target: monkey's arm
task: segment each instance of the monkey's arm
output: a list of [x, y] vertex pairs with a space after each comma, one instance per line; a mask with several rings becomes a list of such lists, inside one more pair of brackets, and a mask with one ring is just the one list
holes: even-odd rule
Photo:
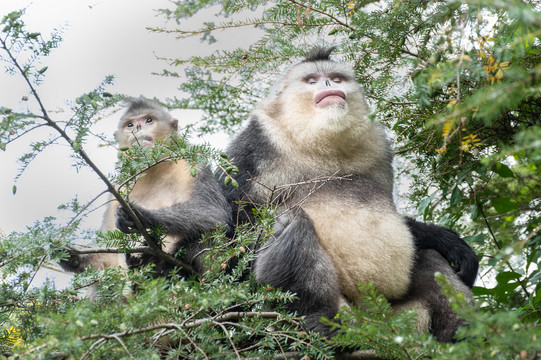
[[[198, 240], [201, 234], [212, 230], [219, 224], [231, 225], [231, 209], [208, 167], [198, 171], [192, 191], [192, 195], [190, 200], [166, 208], [154, 210], [149, 210], [135, 204], [131, 204], [135, 213], [147, 228], [155, 226], [162, 226], [169, 235], [183, 235], [184, 238]], [[119, 230], [126, 233], [134, 233], [136, 230], [135, 222], [123, 208], [119, 207], [116, 214], [116, 225]]]
[[118, 267], [119, 265], [125, 267], [124, 255], [116, 253], [105, 253], [85, 254], [83, 255], [79, 254], [70, 247], [64, 248], [68, 253], [68, 257], [64, 259], [60, 260], [59, 264], [65, 271], [77, 273], [83, 272], [86, 268], [91, 267], [97, 270]]
[[259, 250], [255, 265], [255, 275], [258, 282], [269, 284], [274, 287], [290, 291], [296, 294], [298, 298], [290, 305], [290, 310], [305, 316], [306, 329], [331, 335], [330, 329], [319, 321], [321, 317], [334, 318], [340, 306], [346, 303], [341, 293], [337, 275], [333, 263], [318, 241], [312, 221], [303, 210], [300, 208], [294, 212], [290, 212], [278, 218], [275, 227], [274, 238], [263, 244]]
[[433, 249], [439, 252], [450, 264], [464, 283], [471, 288], [476, 278], [479, 264], [477, 256], [468, 244], [455, 232], [449, 229], [435, 225], [419, 222], [412, 218], [406, 217], [407, 224], [414, 238], [415, 244], [418, 249]]

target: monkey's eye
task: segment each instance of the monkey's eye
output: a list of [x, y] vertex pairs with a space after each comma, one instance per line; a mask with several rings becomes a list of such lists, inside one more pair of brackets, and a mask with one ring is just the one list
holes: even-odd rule
[[153, 121], [153, 119], [151, 118], [147, 118], [146, 121], [146, 123], [152, 123]]
[[342, 78], [338, 76], [336, 76], [332, 78], [332, 81], [336, 83], [340, 83], [342, 82]]
[[128, 122], [126, 125], [126, 127], [130, 128], [131, 127], [135, 126], [134, 125], [132, 122]]
[[305, 82], [311, 85], [315, 84], [317, 83], [317, 79], [314, 77], [312, 76], [307, 78], [306, 77]]

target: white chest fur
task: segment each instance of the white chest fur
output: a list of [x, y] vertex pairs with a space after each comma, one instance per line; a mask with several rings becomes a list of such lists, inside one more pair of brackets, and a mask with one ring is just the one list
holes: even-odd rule
[[351, 300], [356, 304], [359, 300], [358, 282], [365, 283], [372, 282], [378, 291], [389, 299], [399, 298], [406, 293], [409, 285], [414, 259], [414, 246], [412, 237], [402, 217], [397, 214], [394, 208], [389, 207], [383, 208], [370, 207], [357, 204], [342, 204], [335, 201], [327, 202], [308, 202], [302, 207], [313, 221], [319, 241], [331, 258], [337, 271], [343, 292]]

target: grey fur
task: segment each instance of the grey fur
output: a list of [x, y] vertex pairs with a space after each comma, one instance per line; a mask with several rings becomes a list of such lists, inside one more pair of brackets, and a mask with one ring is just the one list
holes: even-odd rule
[[[190, 175], [187, 168], [182, 168], [184, 160], [179, 160], [174, 163], [162, 163], [144, 172], [145, 176], [138, 180], [130, 195], [135, 197], [135, 202], [142, 199], [142, 203], [131, 203], [131, 206], [137, 216], [147, 228], [159, 226], [164, 227], [167, 237], [166, 251], [170, 254], [179, 256], [183, 262], [190, 264], [198, 273], [203, 271], [201, 260], [194, 256], [201, 253], [202, 247], [199, 240], [204, 233], [213, 231], [217, 226], [223, 226], [227, 231], [232, 225], [231, 208], [209, 167], [200, 164], [194, 180]], [[156, 103], [143, 98], [127, 99], [127, 110], [121, 118], [115, 135], [118, 141], [131, 147], [133, 139], [127, 138], [124, 128], [137, 117], [150, 118], [152, 126], [157, 123], [157, 127], [148, 128], [146, 135], [154, 140], [174, 136], [179, 122]], [[97, 254], [79, 255], [70, 251], [70, 257], [60, 263], [66, 271], [79, 272], [90, 266], [99, 269], [126, 265], [123, 259], [118, 260], [118, 254]], [[123, 208], [119, 207], [117, 202], [111, 202], [105, 214], [102, 230], [111, 230], [115, 226], [125, 233], [133, 233], [137, 230], [134, 221]], [[168, 262], [152, 255], [144, 254], [127, 255], [127, 265], [133, 267], [154, 263], [156, 276], [166, 276], [174, 266]]]
[[[181, 260], [193, 266], [199, 272], [203, 271], [201, 259], [193, 257], [203, 249], [200, 240], [202, 234], [213, 231], [217, 226], [222, 225], [228, 228], [231, 224], [231, 209], [213, 175], [209, 167], [204, 167], [197, 172], [192, 191], [192, 196], [188, 201], [176, 204], [170, 207], [154, 210], [149, 210], [135, 204], [131, 204], [134, 211], [144, 225], [148, 228], [155, 226], [162, 226], [168, 235], [181, 235], [183, 239], [180, 243], [176, 244], [173, 253], [177, 252], [181, 247], [184, 249]], [[156, 264], [157, 275], [166, 276], [173, 266], [163, 260], [159, 260], [145, 254], [140, 257], [128, 257], [128, 265], [135, 267], [152, 262]], [[116, 225], [122, 232], [131, 233], [136, 231], [135, 223], [124, 209], [119, 207], [117, 211]]]
[[[260, 250], [254, 268], [256, 280], [297, 293], [299, 300], [292, 305], [291, 309], [306, 317], [306, 329], [330, 333], [318, 320], [322, 315], [332, 319], [346, 299], [338, 278], [336, 266], [322, 246], [312, 219], [304, 209], [320, 204], [339, 203], [384, 211], [381, 216], [395, 216], [392, 195], [393, 180], [392, 167], [392, 150], [382, 128], [375, 124], [370, 125], [370, 139], [363, 139], [361, 133], [357, 141], [351, 140], [351, 132], [347, 130], [334, 141], [325, 142], [325, 134], [318, 133], [318, 145], [305, 145], [311, 139], [295, 134], [285, 138], [280, 124], [288, 123], [284, 118], [289, 110], [282, 99], [289, 86], [295, 86], [295, 79], [302, 76], [305, 67], [315, 64], [310, 71], [323, 75], [335, 68], [342, 70], [345, 66], [328, 60], [332, 50], [319, 49], [311, 52], [303, 62], [290, 70], [282, 83], [282, 90], [274, 97], [263, 102], [251, 117], [247, 126], [234, 140], [226, 151], [240, 171], [236, 178], [240, 188], [224, 187], [224, 193], [233, 207], [237, 221], [252, 221], [252, 207], [272, 200], [284, 215], [278, 216], [274, 239]], [[415, 246], [419, 249], [435, 249], [441, 252], [429, 251], [418, 252], [408, 293], [396, 302], [415, 300], [420, 304], [428, 307], [431, 317], [431, 332], [442, 341], [450, 341], [461, 321], [451, 316], [452, 312], [433, 277], [434, 269], [449, 276], [456, 288], [470, 298], [471, 292], [441, 255], [454, 264], [456, 271], [463, 271], [461, 277], [471, 285], [476, 273], [478, 263], [474, 253], [457, 234], [443, 228], [407, 219], [408, 230], [414, 235]], [[361, 104], [355, 106], [359, 119], [364, 118], [366, 107]], [[367, 153], [364, 144], [376, 141], [379, 146]], [[357, 99], [354, 88], [347, 99]], [[351, 79], [351, 72], [346, 69], [344, 79]], [[305, 126], [310, 129], [310, 119], [303, 119]], [[365, 153], [366, 164], [358, 155]], [[286, 184], [295, 184], [288, 188], [280, 188]], [[328, 180], [313, 181], [317, 177]], [[299, 120], [289, 118], [290, 123]]]
[[[227, 230], [232, 226], [231, 213], [231, 208], [210, 169], [205, 165], [197, 172], [190, 200], [169, 207], [156, 210], [149, 210], [135, 204], [130, 204], [146, 228], [159, 225], [163, 227], [168, 235], [182, 235], [182, 241], [176, 244], [172, 250], [173, 254], [182, 248], [181, 260], [191, 265], [196, 271], [203, 272], [201, 259], [193, 257], [201, 252], [202, 248], [200, 241], [202, 234], [212, 231], [221, 225]], [[68, 258], [59, 263], [64, 270], [71, 272], [81, 272], [90, 266], [96, 269], [119, 266], [114, 263], [118, 255], [106, 253], [88, 254], [81, 255], [71, 252]], [[147, 254], [139, 254], [135, 255], [127, 255], [126, 260], [129, 267], [136, 267], [154, 262], [156, 276], [166, 276], [173, 267], [170, 263]], [[134, 222], [123, 208], [119, 207], [117, 211], [117, 228], [126, 233], [134, 233], [136, 229]], [[181, 268], [180, 273], [184, 273]]]
[[320, 318], [325, 317], [332, 319], [338, 311], [342, 300], [336, 295], [340, 293], [337, 276], [331, 260], [319, 243], [314, 230], [312, 222], [303, 210], [299, 208], [294, 212], [282, 215], [277, 220], [277, 226], [274, 238], [260, 249], [254, 270], [257, 280], [263, 283], [268, 283], [277, 288], [286, 289], [294, 293], [304, 301], [295, 301], [291, 306], [290, 310], [306, 315], [305, 321], [308, 328], [314, 331], [323, 332], [329, 330], [321, 324]]
[[429, 310], [429, 325], [430, 331], [436, 338], [439, 342], [449, 342], [454, 341], [454, 336], [457, 329], [465, 323], [464, 319], [459, 318], [450, 306], [447, 297], [442, 293], [440, 285], [435, 281], [435, 274], [439, 273], [445, 276], [447, 280], [457, 292], [464, 294], [467, 301], [473, 306], [474, 304], [473, 295], [470, 288], [463, 283], [456, 273], [442, 256], [434, 250], [418, 250], [416, 264], [412, 275], [413, 280], [407, 295], [402, 299], [394, 303], [395, 307], [407, 303], [420, 304], [425, 308]]

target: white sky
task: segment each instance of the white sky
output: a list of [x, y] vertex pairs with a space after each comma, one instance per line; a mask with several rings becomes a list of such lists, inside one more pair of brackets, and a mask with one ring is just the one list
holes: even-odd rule
[[[151, 26], [163, 26], [176, 27], [174, 23], [167, 24], [164, 16], [158, 14], [154, 9], [171, 7], [170, 1], [160, 0], [136, 2], [128, 0], [33, 0], [1, 0], [0, 5], [0, 16], [28, 6], [23, 19], [30, 30], [40, 32], [47, 37], [53, 28], [64, 27], [61, 45], [42, 61], [43, 66], [48, 66], [44, 83], [37, 89], [48, 109], [58, 119], [68, 116], [66, 102], [94, 88], [108, 75], [115, 75], [115, 85], [108, 91], [123, 93], [134, 96], [156, 97], [162, 99], [182, 96], [178, 88], [182, 80], [151, 75], [152, 72], [159, 72], [168, 65], [155, 57], [187, 58], [191, 55], [207, 53], [212, 48], [196, 39], [178, 40], [171, 35], [151, 33], [145, 28]], [[0, 174], [0, 230], [6, 234], [12, 231], [23, 231], [25, 227], [46, 216], [69, 216], [67, 212], [58, 214], [56, 210], [57, 206], [70, 200], [78, 193], [82, 201], [90, 199], [104, 189], [98, 177], [85, 168], [78, 173], [73, 168], [64, 146], [55, 146], [39, 156], [18, 181], [16, 195], [12, 194], [13, 181], [18, 169], [17, 158], [28, 149], [28, 143], [33, 140], [30, 136], [8, 145], [6, 152], [0, 151], [0, 163], [2, 167]], [[25, 102], [20, 100], [29, 93], [21, 77], [6, 75], [3, 67], [0, 76], [0, 105], [21, 111], [36, 107], [32, 100]], [[96, 143], [90, 143], [84, 148], [106, 173], [111, 173], [116, 156], [114, 149], [99, 149]], [[195, 121], [200, 117], [197, 111], [174, 112], [181, 124]], [[114, 118], [103, 120], [98, 130], [111, 134], [116, 125], [118, 114]], [[223, 148], [228, 139], [214, 137], [204, 140], [212, 142], [213, 147]], [[98, 227], [102, 214], [98, 210], [87, 226]], [[199, 18], [202, 22], [212, 15], [212, 11], [205, 11]], [[227, 45], [227, 39], [222, 39], [221, 46]]]
[[[152, 71], [160, 73], [168, 65], [155, 57], [180, 58], [186, 59], [193, 55], [208, 54], [214, 48], [196, 39], [177, 40], [171, 35], [151, 33], [145, 28], [155, 26], [175, 28], [176, 24], [167, 22], [164, 16], [158, 14], [155, 9], [172, 7], [168, 0], [139, 1], [118, 0], [0, 0], [0, 18], [12, 11], [28, 7], [23, 19], [29, 30], [42, 33], [46, 38], [54, 28], [63, 28], [62, 41], [49, 57], [42, 59], [42, 66], [48, 66], [45, 79], [38, 91], [48, 111], [58, 120], [69, 115], [67, 101], [73, 101], [76, 97], [97, 87], [107, 75], [115, 75], [115, 85], [107, 90], [113, 93], [122, 93], [132, 96], [156, 97], [163, 100], [184, 95], [178, 90], [182, 79], [167, 78], [151, 75]], [[13, 196], [12, 189], [18, 169], [17, 159], [28, 150], [28, 144], [37, 138], [30, 135], [6, 146], [6, 152], [0, 151], [0, 232], [7, 234], [13, 231], [23, 231], [37, 220], [51, 215], [67, 222], [71, 213], [56, 211], [58, 205], [69, 202], [77, 193], [82, 204], [106, 189], [96, 175], [86, 168], [78, 172], [72, 168], [66, 145], [54, 146], [40, 155], [28, 168], [17, 182], [17, 192]], [[20, 100], [29, 93], [21, 77], [6, 75], [3, 64], [0, 73], [0, 105], [19, 111], [35, 108], [35, 102]], [[87, 152], [106, 174], [111, 173], [116, 159], [116, 151], [111, 148], [98, 148], [98, 142], [90, 142], [84, 147]], [[227, 33], [219, 42], [220, 47], [235, 47], [243, 43], [249, 44], [255, 38], [254, 33], [244, 30], [235, 34]], [[181, 125], [197, 121], [201, 115], [198, 111], [177, 111], [172, 114], [180, 120]], [[215, 20], [212, 10], [205, 10], [194, 20], [183, 22], [184, 27], [194, 28], [202, 21]], [[117, 113], [113, 118], [104, 119], [96, 130], [112, 135], [118, 119]], [[193, 141], [206, 142], [217, 148], [224, 148], [228, 140], [223, 134]], [[87, 228], [99, 228], [103, 210], [97, 210], [83, 225]], [[40, 271], [33, 284], [40, 284], [45, 277], [57, 277], [55, 273]]]

